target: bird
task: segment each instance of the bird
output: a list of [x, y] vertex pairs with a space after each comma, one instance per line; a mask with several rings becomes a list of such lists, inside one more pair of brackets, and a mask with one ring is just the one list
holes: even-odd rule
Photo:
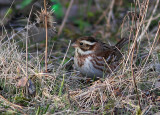
[[114, 72], [119, 65], [123, 57], [121, 51], [120, 51], [123, 46], [128, 43], [129, 40], [126, 38], [121, 39], [116, 45], [112, 46], [109, 45], [100, 41], [100, 40], [95, 39], [95, 37], [89, 36], [85, 36], [77, 39], [72, 45], [75, 49], [74, 60], [74, 65], [73, 65], [76, 70], [81, 71], [79, 72], [83, 75], [85, 75], [90, 78], [102, 78], [111, 73], [112, 72]]

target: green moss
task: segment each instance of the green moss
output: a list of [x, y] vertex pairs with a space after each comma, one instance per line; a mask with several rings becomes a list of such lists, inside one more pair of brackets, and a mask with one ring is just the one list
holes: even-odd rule
[[23, 96], [22, 92], [20, 95], [15, 96], [14, 101], [16, 103], [21, 105], [26, 106], [30, 103], [28, 102], [32, 99], [29, 99]]

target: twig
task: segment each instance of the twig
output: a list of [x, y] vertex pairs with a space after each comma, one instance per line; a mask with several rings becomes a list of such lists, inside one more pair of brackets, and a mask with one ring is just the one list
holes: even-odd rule
[[110, 7], [105, 9], [105, 11], [103, 11], [102, 15], [101, 15], [94, 25], [95, 26], [100, 23], [100, 22], [106, 15], [106, 14], [108, 11], [109, 9], [109, 12], [107, 22], [107, 26], [110, 22], [111, 15], [113, 11], [112, 12], [113, 8], [114, 5], [115, 1], [116, 0], [112, 0], [111, 4], [110, 2]]
[[96, 3], [97, 10], [102, 11], [102, 10], [99, 4], [99, 0], [95, 0], [95, 5]]
[[134, 84], [137, 97], [138, 101], [138, 104], [140, 108], [140, 110], [142, 110], [141, 105], [140, 99], [138, 91], [138, 89], [136, 81], [136, 76], [134, 74], [133, 64], [134, 52], [136, 45], [136, 41], [134, 45], [133, 43], [134, 46], [132, 51], [131, 60], [131, 68], [132, 76], [133, 84]]
[[16, 0], [13, 0], [9, 8], [8, 8], [7, 12], [1, 21], [2, 24], [4, 20], [10, 11], [10, 10], [13, 5], [15, 1]]
[[112, 70], [107, 62], [103, 56], [103, 59], [105, 63], [109, 69], [112, 74], [114, 75], [115, 74]]
[[152, 12], [150, 17], [146, 26], [143, 30], [143, 31], [139, 37], [138, 37], [137, 41], [140, 41], [145, 33], [146, 33], [147, 29], [148, 29], [153, 18], [153, 16], [155, 13], [157, 9], [159, 2], [159, 0], [157, 0], [156, 4]]
[[16, 0], [13, 0], [5, 15], [1, 21], [0, 22], [0, 26], [1, 24], [4, 29], [6, 33], [7, 38], [9, 39], [9, 37], [6, 29], [4, 24], [3, 23], [4, 20], [8, 14], [13, 5], [15, 1]]
[[68, 8], [66, 12], [65, 16], [61, 25], [58, 32], [58, 36], [61, 34], [62, 30], [65, 25], [67, 19], [72, 5], [74, 1], [75, 0], [71, 0]]
[[156, 39], [158, 36], [160, 29], [160, 24], [159, 22], [159, 26], [156, 34], [153, 42], [150, 50], [147, 57], [145, 62], [142, 68], [137, 77], [140, 76], [144, 69], [144, 67], [145, 67], [148, 60], [155, 45], [156, 45], [156, 40], [158, 39]]
[[[160, 44], [160, 29], [159, 31], [159, 36], [157, 42], [157, 44]], [[160, 26], [160, 22], [159, 20], [159, 24]]]
[[[154, 18], [153, 16], [151, 21], [157, 20], [160, 16], [160, 14], [157, 14]], [[151, 19], [149, 19], [144, 22], [146, 23]]]
[[[149, 0], [147, 0], [146, 3], [146, 7], [144, 13], [142, 14], [141, 21], [140, 21], [138, 26], [137, 29], [135, 37], [132, 45], [129, 53], [128, 54], [124, 67], [126, 67], [126, 66], [131, 54], [134, 47], [134, 45], [136, 42], [138, 38], [138, 35], [140, 31], [140, 27], [142, 26], [144, 19], [145, 14], [147, 13], [149, 2]], [[124, 74], [124, 69], [123, 72]]]
[[46, 40], [45, 53], [45, 71], [47, 74], [47, 55], [48, 41], [48, 34], [47, 21], [47, 13], [46, 4], [46, 0], [44, 0], [44, 3], [45, 15], [46, 13], [45, 18], [45, 24], [46, 36]]
[[[134, 58], [134, 52], [136, 48], [137, 42], [134, 41], [132, 52], [131, 57], [131, 66], [132, 80], [135, 88], [136, 96], [137, 94], [138, 104], [141, 111], [142, 111], [140, 97], [139, 96], [138, 89], [136, 81], [136, 76], [134, 74], [133, 64]], [[134, 17], [132, 17], [132, 23], [134, 21]]]
[[110, 5], [110, 9], [108, 15], [107, 24], [110, 28], [110, 24], [111, 18], [113, 14], [113, 8], [115, 1], [116, 0], [112, 0], [111, 4]]
[[145, 6], [145, 10], [142, 15], [142, 17], [140, 23], [137, 28], [136, 33], [134, 40], [134, 42], [132, 46], [131, 45], [131, 49], [128, 55], [127, 60], [125, 65], [125, 67], [127, 63], [130, 56], [131, 54], [131, 63], [132, 77], [133, 83], [135, 87], [135, 89], [137, 96], [138, 100], [138, 104], [140, 108], [141, 112], [142, 111], [140, 99], [137, 86], [136, 81], [136, 79], [134, 75], [134, 71], [132, 65], [133, 67], [133, 63], [134, 51], [136, 46], [136, 42], [138, 38], [138, 35], [140, 31], [140, 29], [144, 21], [146, 13], [147, 13], [149, 2], [149, 0], [147, 0]]
[[21, 113], [27, 115], [21, 110], [19, 109], [23, 109], [22, 106], [18, 105], [12, 103], [6, 99], [1, 95], [0, 94], [0, 99], [1, 97], [3, 101], [4, 101], [14, 108], [21, 112]]
[[69, 101], [69, 106], [71, 109], [71, 102], [70, 93], [68, 85], [65, 85], [67, 93], [68, 103]]
[[[30, 11], [27, 23], [27, 27], [26, 40], [26, 77], [28, 81], [28, 30], [29, 20], [32, 12], [33, 6], [33, 4], [31, 10], [32, 11]], [[26, 84], [26, 93], [28, 96], [28, 86]]]
[[102, 15], [101, 15], [94, 25], [95, 26], [101, 22], [101, 21], [105, 16], [109, 9], [108, 8], [104, 11], [103, 11]]
[[70, 41], [68, 47], [63, 59], [61, 64], [60, 65], [57, 70], [57, 74], [58, 73], [60, 69], [61, 69], [67, 55], [69, 48], [70, 48], [71, 40]]
[[28, 77], [28, 27], [31, 14], [32, 12], [33, 6], [33, 4], [28, 18], [27, 25], [26, 30], [27, 28], [26, 39], [26, 77]]

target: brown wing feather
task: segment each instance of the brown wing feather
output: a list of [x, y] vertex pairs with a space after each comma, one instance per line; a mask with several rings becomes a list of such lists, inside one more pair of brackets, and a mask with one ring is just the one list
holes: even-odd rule
[[123, 46], [129, 42], [129, 40], [125, 38], [121, 39], [115, 46], [110, 46], [104, 43], [100, 42], [100, 45], [104, 46], [101, 48], [104, 48], [100, 51], [102, 52], [99, 52], [99, 56], [100, 54], [102, 57], [102, 54], [105, 59], [106, 59], [107, 63], [111, 63], [118, 60], [122, 57], [122, 55], [120, 51], [120, 50]]
[[120, 49], [125, 45], [128, 43], [129, 43], [129, 39], [127, 38], [122, 38], [115, 46], [119, 49]]

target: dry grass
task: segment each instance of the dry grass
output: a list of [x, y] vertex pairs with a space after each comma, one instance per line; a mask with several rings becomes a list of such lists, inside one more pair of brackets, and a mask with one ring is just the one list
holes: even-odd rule
[[[154, 14], [156, 11], [160, 0], [157, 0], [152, 7], [151, 15], [147, 13], [150, 8], [149, 5], [149, 0], [144, 0], [142, 3], [136, 2], [137, 9], [128, 14], [124, 17], [121, 29], [121, 35], [134, 40], [129, 44], [123, 53], [123, 60], [118, 71], [117, 71], [107, 76], [109, 77], [90, 83], [85, 83], [85, 78], [81, 78], [78, 72], [73, 70], [69, 71], [66, 66], [73, 64], [71, 62], [73, 58], [69, 55], [73, 55], [70, 51], [70, 41], [65, 52], [56, 51], [49, 53], [48, 60], [48, 73], [42, 73], [45, 71], [44, 58], [45, 54], [37, 49], [34, 53], [28, 53], [28, 77], [30, 82], [28, 82], [28, 88], [36, 92], [32, 94], [27, 91], [25, 87], [17, 87], [17, 83], [24, 77], [26, 76], [25, 51], [19, 49], [18, 45], [19, 41], [9, 40], [6, 42], [0, 42], [0, 86], [3, 88], [0, 91], [0, 112], [7, 114], [14, 114], [18, 113], [27, 114], [48, 114], [52, 113], [57, 114], [124, 114], [154, 114], [160, 112], [160, 62], [160, 48], [158, 44], [158, 40], [160, 25], [154, 26], [153, 32], [148, 30], [148, 29], [152, 22], [156, 19]], [[114, 6], [113, 3], [109, 14], [111, 18], [113, 16], [112, 11]], [[111, 26], [109, 18], [106, 23]], [[68, 60], [64, 63], [67, 58]], [[21, 35], [20, 37], [25, 35]]]

